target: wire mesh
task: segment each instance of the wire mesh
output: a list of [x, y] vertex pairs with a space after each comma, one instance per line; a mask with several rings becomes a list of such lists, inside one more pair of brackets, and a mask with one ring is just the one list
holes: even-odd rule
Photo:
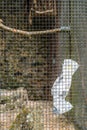
[[[87, 62], [86, 58], [87, 52], [87, 40], [86, 36], [87, 32], [87, 24], [86, 26], [87, 18], [87, 1], [85, 0], [49, 0], [0, 0], [0, 130], [81, 130], [87, 130], [87, 90], [86, 86], [87, 82], [86, 80], [87, 74], [86, 68]], [[53, 103], [54, 101], [51, 92], [52, 86], [58, 76], [59, 78], [62, 71], [64, 59], [71, 59], [76, 61], [80, 66], [78, 70], [73, 77], [70, 90], [66, 99], [68, 101], [73, 105], [73, 109], [63, 114], [53, 114]], [[35, 32], [34, 35], [29, 34], [29, 32]], [[61, 92], [63, 88], [63, 83], [62, 88], [58, 90]], [[61, 101], [62, 105], [62, 110], [64, 105]], [[43, 31], [49, 31], [45, 32], [43, 35]], [[56, 28], [58, 30], [52, 30]], [[68, 74], [68, 80], [70, 78]], [[58, 105], [60, 108], [60, 102]], [[26, 32], [28, 33], [26, 36]]]

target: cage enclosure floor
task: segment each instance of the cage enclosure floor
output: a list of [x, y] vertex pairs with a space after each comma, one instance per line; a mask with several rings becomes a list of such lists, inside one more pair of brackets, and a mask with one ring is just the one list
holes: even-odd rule
[[[10, 90], [12, 91], [6, 90], [1, 90], [3, 91], [3, 95], [1, 95], [0, 104], [0, 129], [3, 130], [9, 130], [9, 129], [14, 130], [14, 128], [12, 129], [11, 128], [16, 119], [19, 114], [20, 113], [21, 113], [24, 108], [30, 109], [31, 107], [32, 109], [33, 110], [29, 112], [32, 114], [34, 110], [35, 114], [36, 117], [39, 109], [39, 113], [41, 110], [41, 117], [39, 117], [43, 124], [43, 128], [39, 130], [45, 129], [43, 130], [76, 130], [74, 124], [67, 119], [66, 118], [66, 117], [62, 115], [63, 116], [57, 116], [52, 113], [52, 102], [50, 101], [31, 101], [33, 100], [28, 101], [27, 99], [27, 95], [26, 90], [23, 90], [23, 88], [19, 88], [18, 90]], [[22, 123], [21, 121], [20, 126], [21, 128]], [[14, 96], [11, 95], [13, 94]], [[22, 117], [23, 119], [23, 114]], [[20, 130], [19, 128], [18, 130]], [[38, 124], [39, 126], [39, 123]]]

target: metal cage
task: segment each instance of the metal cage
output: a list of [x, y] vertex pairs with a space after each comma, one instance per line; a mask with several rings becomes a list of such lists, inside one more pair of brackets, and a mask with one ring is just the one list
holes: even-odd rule
[[[0, 0], [0, 130], [36, 130], [83, 130], [87, 129], [87, 81], [86, 79], [87, 75], [87, 62], [86, 58], [87, 52], [87, 24], [87, 0], [32, 0]], [[53, 113], [53, 97], [51, 91], [54, 82], [57, 77], [61, 79], [60, 75], [62, 71], [62, 67], [64, 59], [68, 59], [75, 60], [79, 64], [79, 68], [73, 77], [71, 85], [70, 90], [66, 99], [68, 101], [73, 105], [73, 109], [66, 113], [59, 115]], [[62, 89], [59, 90], [62, 91]]]

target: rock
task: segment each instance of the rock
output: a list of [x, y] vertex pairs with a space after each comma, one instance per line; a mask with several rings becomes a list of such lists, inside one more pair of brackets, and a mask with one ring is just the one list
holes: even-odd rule
[[25, 107], [28, 100], [27, 90], [25, 90], [25, 89], [21, 87], [21, 88], [16, 89], [18, 90], [8, 90], [0, 89], [0, 111], [1, 113], [4, 112], [12, 110], [16, 110], [14, 109], [18, 110], [24, 107], [24, 105]]

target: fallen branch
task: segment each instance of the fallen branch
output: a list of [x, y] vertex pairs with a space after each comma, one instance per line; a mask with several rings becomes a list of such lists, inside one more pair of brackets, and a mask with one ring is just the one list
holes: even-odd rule
[[4, 25], [2, 19], [0, 19], [0, 28], [4, 29], [4, 30], [12, 32], [18, 34], [26, 35], [26, 36], [39, 35], [47, 34], [54, 33], [62, 31], [70, 31], [70, 27], [64, 27], [53, 29], [42, 31], [30, 31], [30, 32], [16, 29], [15, 28], [11, 28], [7, 26]]

